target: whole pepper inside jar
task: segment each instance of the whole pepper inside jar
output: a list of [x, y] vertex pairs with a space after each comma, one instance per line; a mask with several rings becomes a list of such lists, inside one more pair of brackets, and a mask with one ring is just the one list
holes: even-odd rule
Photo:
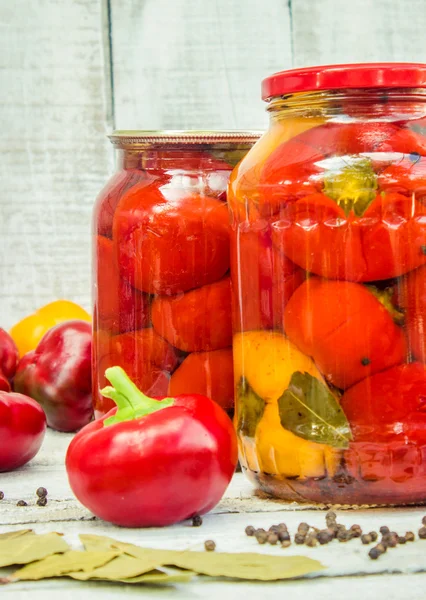
[[107, 384], [103, 373], [110, 366], [121, 366], [144, 393], [160, 397], [168, 394], [199, 393], [210, 397], [228, 411], [233, 411], [234, 383], [233, 379], [230, 262], [230, 232], [226, 190], [231, 171], [261, 135], [256, 132], [223, 131], [205, 132], [138, 131], [113, 133], [111, 140], [118, 151], [118, 172], [100, 195], [95, 206], [93, 227], [94, 337], [93, 381], [96, 416], [101, 416], [112, 408], [112, 403], [98, 392]]
[[426, 117], [426, 64], [378, 64], [326, 66], [280, 72], [263, 81], [263, 99], [268, 102], [270, 128], [232, 173], [229, 188], [229, 204], [231, 212], [231, 275], [234, 304], [234, 365], [236, 385], [236, 423], [243, 469], [262, 490], [284, 499], [348, 504], [425, 502], [426, 498], [426, 282], [426, 141], [416, 125]]

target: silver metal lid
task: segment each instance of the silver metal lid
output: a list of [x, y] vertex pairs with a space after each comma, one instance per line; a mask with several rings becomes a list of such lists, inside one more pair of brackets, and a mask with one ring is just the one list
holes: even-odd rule
[[152, 144], [198, 144], [245, 143], [252, 144], [256, 142], [264, 132], [263, 131], [223, 130], [158, 130], [117, 130], [108, 136], [113, 145], [120, 147], [142, 146]]

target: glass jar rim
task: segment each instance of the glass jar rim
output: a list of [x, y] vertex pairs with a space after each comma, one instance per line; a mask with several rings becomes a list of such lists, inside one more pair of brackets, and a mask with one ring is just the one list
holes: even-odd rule
[[426, 88], [426, 63], [407, 63], [388, 62], [384, 63], [363, 63], [324, 65], [280, 71], [262, 80], [262, 99], [269, 102], [272, 98], [294, 93], [324, 90], [362, 89], [403, 88]]
[[263, 135], [264, 131], [251, 130], [143, 130], [115, 130], [108, 137], [113, 145], [122, 148], [136, 146], [141, 146], [159, 143], [168, 144], [203, 144], [238, 143], [254, 143]]

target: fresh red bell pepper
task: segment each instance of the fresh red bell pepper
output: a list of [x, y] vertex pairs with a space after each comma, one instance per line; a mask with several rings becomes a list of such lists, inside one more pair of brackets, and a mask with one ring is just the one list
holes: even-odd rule
[[38, 403], [29, 397], [16, 393], [7, 393], [0, 390], [0, 472], [12, 470], [25, 464], [35, 456], [39, 450], [44, 438], [46, 427], [46, 417], [44, 411]]
[[75, 320], [62, 323], [53, 328], [46, 333], [35, 350], [28, 353], [20, 360], [14, 380], [14, 390], [27, 395], [38, 401], [46, 413], [48, 426], [56, 430], [69, 432], [77, 430], [89, 423], [93, 415], [91, 381], [91, 359], [92, 337], [91, 325], [87, 322]]
[[14, 376], [18, 362], [19, 357], [17, 348], [15, 343], [9, 334], [4, 329], [0, 328], [0, 390], [7, 391], [11, 390], [10, 381]]
[[112, 367], [106, 371], [106, 376], [113, 386], [105, 388], [102, 393], [115, 401], [118, 407], [103, 418], [88, 425], [75, 436], [69, 447], [66, 458], [66, 467], [71, 488], [79, 501], [98, 517], [117, 525], [131, 527], [165, 526], [208, 512], [219, 502], [233, 474], [237, 459], [237, 441], [231, 420], [215, 402], [201, 395], [184, 395], [158, 400], [151, 399], [142, 394], [120, 367]]
[[3, 391], [8, 392], [11, 390], [11, 386], [9, 381], [1, 372], [0, 374], [0, 391]]

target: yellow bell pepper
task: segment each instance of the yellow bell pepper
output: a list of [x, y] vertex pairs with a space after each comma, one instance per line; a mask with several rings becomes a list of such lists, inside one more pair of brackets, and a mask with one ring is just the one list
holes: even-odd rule
[[[279, 416], [278, 400], [288, 387], [293, 374], [297, 371], [308, 374], [325, 384], [324, 379], [311, 358], [303, 354], [281, 333], [270, 331], [252, 331], [235, 335], [234, 341], [234, 362], [235, 380], [237, 384], [244, 378], [256, 395], [265, 402], [265, 408], [255, 431], [254, 439], [240, 434], [240, 457], [249, 469], [279, 476], [304, 478], [311, 477], [322, 477], [327, 473], [332, 476], [336, 471], [341, 455], [341, 451], [328, 445], [306, 440], [283, 428]], [[237, 400], [235, 420], [237, 424], [241, 408]]]
[[21, 356], [36, 348], [39, 342], [46, 332], [57, 324], [70, 320], [82, 320], [88, 322], [92, 321], [90, 315], [80, 306], [70, 301], [64, 300], [58, 300], [45, 305], [34, 313], [26, 317], [13, 326], [9, 332], [15, 343]]

